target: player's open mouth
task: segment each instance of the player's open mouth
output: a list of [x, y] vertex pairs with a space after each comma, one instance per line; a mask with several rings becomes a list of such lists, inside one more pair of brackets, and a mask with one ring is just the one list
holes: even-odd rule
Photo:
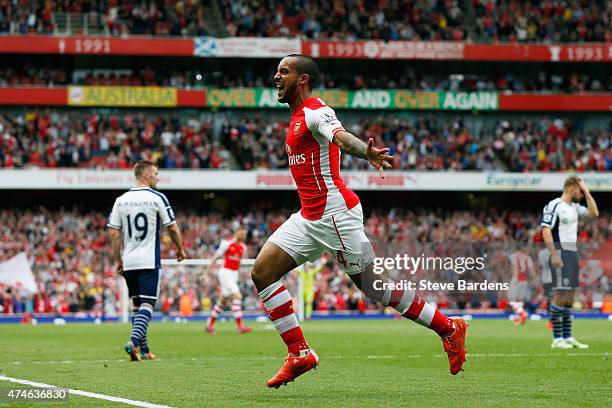
[[276, 84], [277, 89], [279, 97], [284, 90], [284, 86], [283, 86], [280, 84]]

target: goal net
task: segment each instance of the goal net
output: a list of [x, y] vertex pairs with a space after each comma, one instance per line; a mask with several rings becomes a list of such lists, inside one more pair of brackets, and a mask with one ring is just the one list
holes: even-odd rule
[[[219, 260], [209, 273], [211, 259], [186, 259], [179, 263], [173, 259], [162, 259], [162, 264], [157, 302], [154, 310], [169, 319], [181, 319], [185, 318], [204, 319], [209, 316], [215, 304], [221, 295], [221, 290], [217, 275], [223, 261]], [[254, 259], [245, 259], [241, 261], [238, 286], [243, 298], [243, 312], [246, 317], [259, 316], [264, 316], [265, 312], [259, 300], [257, 291], [251, 279], [251, 273], [254, 263]], [[298, 317], [302, 315], [303, 307], [303, 298], [298, 280], [297, 274], [293, 271], [284, 276], [282, 281], [293, 297]], [[130, 302], [125, 283], [123, 284], [121, 315], [124, 322], [128, 322], [130, 310]], [[230, 317], [231, 313], [226, 306], [223, 316]]]

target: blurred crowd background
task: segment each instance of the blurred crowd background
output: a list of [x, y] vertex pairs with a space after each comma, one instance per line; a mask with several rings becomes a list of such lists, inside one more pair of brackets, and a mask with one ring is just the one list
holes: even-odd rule
[[[64, 168], [127, 169], [140, 159], [152, 160], [167, 169], [282, 169], [288, 166], [284, 146], [288, 122], [262, 114], [225, 115], [205, 113], [182, 115], [176, 112], [155, 114], [132, 110], [109, 113], [40, 109], [20, 112], [0, 113], [0, 168], [30, 168], [35, 167]], [[464, 115], [417, 114], [410, 117], [381, 113], [367, 116], [346, 115], [347, 119], [341, 118], [346, 129], [364, 139], [374, 138], [376, 145], [390, 148], [394, 170], [494, 170], [519, 172], [526, 171], [612, 171], [612, 123], [586, 128], [584, 122], [573, 123], [571, 119], [562, 115], [514, 117], [489, 121]], [[344, 154], [342, 166], [346, 169], [366, 169], [367, 163]]]
[[[41, 208], [33, 210], [0, 210], [0, 262], [22, 251], [27, 252], [40, 293], [26, 297], [18, 287], [0, 287], [0, 301], [4, 314], [29, 312], [59, 314], [82, 312], [115, 317], [118, 313], [121, 279], [115, 275], [109, 239], [105, 228], [107, 214], [72, 210], [50, 211]], [[381, 207], [370, 210], [365, 222], [366, 232], [379, 247], [409, 250], [419, 243], [431, 248], [425, 253], [464, 256], [467, 252], [487, 253], [488, 261], [485, 271], [476, 275], [461, 277], [473, 281], [510, 282], [511, 277], [508, 256], [520, 247], [532, 257], [539, 275], [541, 270], [537, 263], [537, 252], [543, 248], [537, 233], [541, 217], [539, 213], [496, 208], [485, 211], [433, 211], [427, 208], [413, 209]], [[177, 213], [177, 219], [182, 230], [189, 257], [199, 259], [211, 258], [222, 239], [231, 238], [234, 230], [241, 225], [248, 228], [248, 258], [254, 258], [269, 235], [287, 219], [291, 212], [290, 208], [268, 208], [254, 204], [250, 210], [226, 218], [219, 213], [204, 215], [193, 212]], [[157, 307], [165, 313], [181, 311], [187, 313], [210, 310], [219, 295], [219, 288], [215, 273], [207, 274], [204, 267], [180, 266], [163, 268], [160, 295]], [[315, 310], [378, 310], [380, 306], [363, 299], [356, 288], [334, 261], [330, 261], [316, 278], [316, 293]], [[458, 294], [436, 291], [422, 294], [442, 307], [486, 309], [505, 307], [507, 300], [505, 291], [470, 291]], [[583, 260], [612, 240], [612, 225], [608, 213], [603, 213], [599, 221], [585, 222], [579, 236]], [[584, 283], [579, 290], [578, 302], [581, 308], [589, 309], [611, 291], [609, 279], [604, 276]], [[250, 267], [242, 268], [241, 286], [245, 309], [259, 311], [260, 306], [256, 292], [250, 280]], [[408, 279], [455, 281], [459, 277], [452, 270], [421, 272]], [[541, 283], [538, 278], [531, 281], [530, 299], [534, 308], [546, 306]], [[162, 236], [162, 258], [173, 258], [175, 254], [168, 235]], [[291, 273], [286, 278], [295, 296], [297, 274]], [[455, 252], [440, 252], [444, 243], [453, 243]]]
[[217, 4], [211, 4], [216, 0], [143, 0], [136, 2], [121, 0], [49, 0], [45, 1], [3, 1], [0, 5], [0, 33], [27, 34], [58, 34], [70, 28], [67, 16], [77, 15], [88, 30], [115, 36], [137, 35], [200, 36], [210, 34], [211, 26], [219, 21], [224, 22], [225, 35], [268, 37], [301, 36], [307, 38], [349, 40], [354, 39], [476, 41], [480, 42], [503, 41], [530, 42], [568, 42], [609, 41], [612, 37], [611, 25], [612, 7], [607, 0], [547, 0], [543, 1], [495, 0], [340, 0], [331, 2], [322, 0], [293, 0], [281, 2], [266, 0], [217, 0]]
[[[166, 37], [294, 37], [316, 41], [392, 40], [514, 44], [525, 53], [529, 45], [575, 44], [576, 55], [557, 61], [494, 61], [485, 54], [479, 60], [422, 58], [401, 60], [375, 60], [336, 56], [317, 60], [322, 71], [316, 90], [338, 89], [352, 91], [382, 89], [433, 92], [494, 92], [517, 95], [532, 103], [527, 108], [452, 111], [424, 109], [380, 110], [338, 109], [338, 116], [348, 131], [390, 149], [394, 171], [608, 172], [612, 170], [612, 123], [609, 112], [574, 109], [541, 112], [530, 98], [547, 95], [566, 100], [576, 96], [605, 100], [612, 90], [610, 64], [589, 59], [612, 42], [612, 1], [600, 0], [292, 0], [281, 2], [262, 0], [0, 0], [0, 35], [103, 37], [153, 36]], [[44, 106], [37, 97], [70, 86], [157, 86], [191, 90], [271, 87], [278, 59], [266, 57], [226, 58], [139, 56], [108, 54], [39, 54], [27, 51], [5, 55], [0, 66], [0, 88], [16, 93], [32, 92], [32, 107], [3, 101], [0, 111], [0, 169], [67, 168], [101, 172], [107, 169], [130, 169], [138, 159], [155, 161], [161, 169], [243, 170], [286, 169], [285, 139], [289, 116], [288, 111], [263, 108], [162, 108]], [[0, 286], [0, 313], [92, 314], [98, 316], [117, 316], [121, 280], [115, 277], [105, 225], [107, 191], [20, 192], [9, 190], [0, 208], [0, 262], [22, 252], [27, 253], [40, 292], [28, 297], [20, 287]], [[367, 197], [365, 231], [382, 247], [412, 248], [414, 243], [451, 242], [474, 249], [490, 244], [490, 269], [477, 280], [507, 281], [512, 243], [524, 246], [535, 262], [540, 244], [536, 243], [541, 209], [553, 196], [538, 192], [495, 199], [494, 193], [470, 202], [476, 193], [400, 192], [410, 201]], [[198, 192], [199, 197], [173, 200], [190, 258], [210, 258], [222, 238], [229, 238], [238, 225], [248, 226], [249, 257], [255, 256], [265, 240], [296, 208], [275, 195], [253, 198], [255, 191], [243, 191], [226, 201], [223, 211], [200, 207], [215, 192]], [[186, 315], [209, 310], [218, 296], [217, 279], [200, 268], [179, 267], [164, 269], [158, 310]], [[315, 310], [377, 310], [381, 307], [367, 302], [331, 260], [317, 276]], [[612, 242], [609, 193], [599, 193], [601, 218], [581, 225], [579, 240], [584, 261]], [[442, 307], [483, 310], [505, 308], [505, 293], [480, 291], [460, 294], [429, 293], [424, 296]], [[611, 294], [610, 277], [589, 272], [578, 293], [576, 309], [596, 309], [605, 294]], [[246, 310], [261, 310], [246, 267], [241, 285]], [[542, 307], [545, 302], [539, 280], [531, 283], [530, 308]], [[367, 169], [367, 163], [343, 155], [342, 169]], [[173, 258], [169, 237], [163, 236], [163, 258]], [[440, 271], [436, 280], [454, 280], [453, 271]], [[295, 295], [296, 275], [289, 274], [286, 282]]]
[[[406, 89], [426, 91], [452, 91], [473, 92], [482, 91], [556, 93], [608, 92], [612, 90], [612, 74], [605, 72], [583, 73], [572, 69], [553, 72], [540, 68], [535, 72], [515, 72], [509, 69], [499, 72], [487, 71], [476, 74], [463, 74], [429, 71], [410, 64], [392, 64], [384, 67], [382, 72], [347, 71], [322, 72], [315, 89], [341, 89], [352, 90], [375, 89]], [[125, 68], [85, 67], [62, 66], [61, 60], [55, 61], [34, 62], [30, 59], [19, 58], [0, 67], [0, 87], [54, 87], [70, 85], [87, 86], [168, 86], [183, 89], [202, 89], [206, 87], [228, 88], [241, 87], [273, 87], [274, 65], [249, 67], [233, 66], [212, 69], [188, 67], [178, 70], [170, 64], [161, 63], [155, 66], [131, 66], [127, 63]]]

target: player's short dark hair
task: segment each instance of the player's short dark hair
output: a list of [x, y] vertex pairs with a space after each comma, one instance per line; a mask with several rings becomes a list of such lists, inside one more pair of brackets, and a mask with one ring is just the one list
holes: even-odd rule
[[309, 77], [309, 88], [311, 91], [317, 83], [319, 79], [319, 69], [315, 61], [311, 58], [307, 56], [300, 54], [290, 54], [285, 57], [292, 57], [297, 59], [296, 68], [299, 74], [307, 74]]
[[567, 178], [564, 183], [564, 191], [574, 186], [579, 186], [580, 177], [574, 175]]
[[139, 160], [134, 166], [134, 174], [137, 179], [141, 177], [145, 170], [151, 167], [156, 167], [156, 164], [150, 161], [146, 160]]

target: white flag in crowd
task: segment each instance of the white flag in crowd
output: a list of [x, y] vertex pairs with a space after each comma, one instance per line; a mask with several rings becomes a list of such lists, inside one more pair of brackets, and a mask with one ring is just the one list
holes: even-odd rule
[[30, 295], [37, 292], [37, 288], [33, 274], [25, 252], [20, 252], [20, 253], [6, 261], [0, 263], [0, 283], [16, 288], [20, 288], [26, 294]]

